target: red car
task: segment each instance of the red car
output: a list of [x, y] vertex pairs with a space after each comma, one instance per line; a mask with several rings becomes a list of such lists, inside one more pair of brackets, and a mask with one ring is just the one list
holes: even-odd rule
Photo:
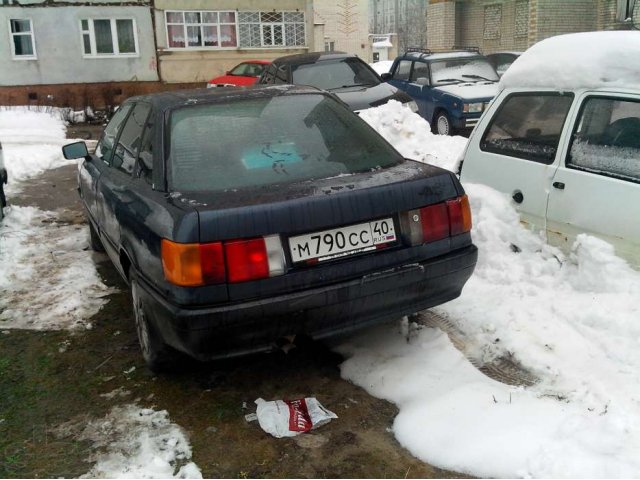
[[214, 78], [208, 82], [207, 87], [246, 86], [255, 84], [265, 68], [272, 62], [264, 60], [251, 60], [246, 62], [242, 62], [224, 75]]

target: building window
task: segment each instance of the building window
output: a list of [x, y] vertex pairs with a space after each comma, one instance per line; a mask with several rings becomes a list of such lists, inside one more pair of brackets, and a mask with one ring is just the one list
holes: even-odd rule
[[11, 41], [13, 57], [15, 59], [36, 59], [35, 43], [34, 42], [32, 21], [29, 19], [10, 19], [10, 23]]
[[333, 41], [325, 41], [325, 52], [331, 52], [335, 51], [335, 42]]
[[134, 56], [138, 55], [136, 26], [134, 19], [122, 19], [108, 18], [106, 19], [85, 19], [81, 20], [81, 27], [84, 57]]
[[294, 47], [299, 46], [304, 47], [306, 43], [304, 12], [285, 12], [238, 12], [240, 41], [240, 46], [244, 48]]
[[502, 5], [487, 5], [484, 9], [484, 30], [483, 39], [499, 39], [500, 35], [502, 15]]
[[193, 48], [197, 49], [210, 48], [232, 48], [237, 47], [236, 12], [232, 11], [166, 11], [167, 43], [170, 48]]
[[515, 37], [523, 37], [528, 35], [528, 26], [529, 8], [528, 1], [516, 1], [515, 8]]

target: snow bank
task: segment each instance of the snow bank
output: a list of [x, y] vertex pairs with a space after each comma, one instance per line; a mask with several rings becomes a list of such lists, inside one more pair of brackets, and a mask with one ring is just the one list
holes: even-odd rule
[[500, 80], [501, 88], [524, 87], [551, 87], [561, 89], [594, 88], [601, 87], [623, 87], [638, 88], [640, 84], [640, 31], [603, 31], [570, 34], [552, 37], [541, 41], [530, 48], [511, 65]]
[[[510, 358], [539, 378], [533, 387], [517, 388], [498, 383], [478, 372], [440, 330], [419, 329], [409, 343], [394, 327], [384, 326], [338, 347], [348, 358], [341, 367], [342, 375], [376, 396], [393, 401], [401, 409], [392, 428], [399, 441], [417, 457], [434, 465], [483, 477], [639, 477], [640, 471], [640, 381], [637, 374], [640, 369], [640, 304], [640, 274], [615, 255], [612, 246], [588, 235], [579, 235], [570, 255], [566, 256], [520, 225], [518, 216], [506, 196], [484, 185], [464, 184], [471, 202], [474, 226], [472, 236], [479, 249], [478, 265], [460, 298], [434, 309], [465, 335], [465, 355], [482, 363], [498, 358]], [[402, 152], [423, 149], [414, 158], [429, 160], [428, 153], [440, 154], [448, 148], [448, 161], [439, 160], [440, 166], [456, 167], [454, 159], [462, 155], [463, 144], [440, 145], [426, 140], [417, 144], [414, 137], [427, 126], [424, 120], [409, 115], [399, 118], [394, 106], [382, 106], [368, 116], [374, 127]]]
[[382, 61], [369, 64], [376, 72], [380, 75], [384, 73], [389, 73], [390, 70], [393, 64], [393, 60], [389, 61]]
[[432, 164], [455, 171], [459, 162], [462, 151], [466, 145], [468, 139], [458, 136], [449, 136], [433, 134], [428, 123], [416, 113], [405, 107], [398, 101], [392, 100], [380, 107], [367, 109], [360, 112], [360, 116], [397, 149], [404, 157]]
[[56, 167], [75, 162], [75, 160], [65, 160], [62, 155], [61, 147], [70, 141], [65, 137], [66, 127], [59, 111], [42, 112], [31, 111], [22, 108], [0, 110], [0, 144], [2, 142], [5, 164], [9, 177], [7, 188], [9, 195], [17, 189], [16, 182], [38, 175], [47, 169]]
[[69, 225], [56, 223], [56, 215], [51, 212], [43, 212], [35, 208], [14, 206], [6, 209], [6, 216], [0, 226], [0, 329], [19, 328], [42, 330], [90, 327], [89, 319], [108, 301], [103, 297], [115, 291], [103, 284], [97, 272], [88, 243], [88, 230], [85, 225]]
[[[192, 451], [186, 435], [180, 427], [170, 421], [167, 411], [157, 411], [150, 409], [141, 408], [136, 405], [115, 406], [108, 415], [99, 420], [90, 421], [78, 435], [78, 439], [91, 441], [96, 452], [88, 459], [96, 463], [90, 471], [80, 478], [202, 478], [202, 474], [196, 464], [191, 461]], [[58, 429], [58, 433], [63, 433], [64, 429]]]

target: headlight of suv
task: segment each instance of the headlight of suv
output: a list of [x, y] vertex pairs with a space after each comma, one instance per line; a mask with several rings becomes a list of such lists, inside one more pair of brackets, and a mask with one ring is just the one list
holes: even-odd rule
[[412, 100], [413, 101], [411, 101], [404, 103], [404, 106], [408, 107], [412, 112], [417, 113], [418, 113], [418, 106], [416, 102]]
[[479, 113], [483, 111], [483, 108], [484, 104], [482, 103], [465, 103], [463, 108], [463, 112], [466, 113]]

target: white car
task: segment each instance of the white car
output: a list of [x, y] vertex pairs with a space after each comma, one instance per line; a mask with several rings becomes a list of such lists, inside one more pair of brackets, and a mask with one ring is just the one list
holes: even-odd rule
[[6, 199], [4, 191], [4, 186], [7, 182], [7, 172], [4, 165], [3, 152], [2, 148], [2, 144], [0, 142], [0, 221], [4, 216], [3, 210], [6, 205]]
[[601, 238], [614, 245], [617, 254], [640, 267], [640, 66], [636, 59], [640, 57], [640, 32], [592, 32], [551, 38], [537, 44], [519, 58], [505, 74], [501, 83], [502, 91], [498, 94], [470, 137], [461, 168], [461, 181], [486, 184], [511, 196], [523, 222], [546, 233], [548, 242], [568, 250], [578, 234], [584, 232]]

